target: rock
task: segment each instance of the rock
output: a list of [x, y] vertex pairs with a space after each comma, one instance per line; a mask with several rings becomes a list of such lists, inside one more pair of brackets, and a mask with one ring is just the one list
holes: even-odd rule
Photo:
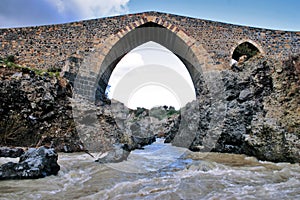
[[52, 149], [48, 149], [45, 147], [41, 147], [37, 149], [31, 148], [24, 154], [20, 158], [19, 163], [15, 163], [9, 162], [0, 166], [0, 179], [32, 179], [46, 177], [44, 176], [56, 175], [60, 169], [60, 167], [57, 162], [58, 156], [56, 152]]
[[[55, 150], [64, 151], [66, 149], [69, 151], [82, 151], [81, 148], [76, 147], [80, 142], [73, 119], [71, 103], [69, 98], [71, 95], [72, 90], [68, 80], [61, 78], [46, 76], [38, 74], [32, 75], [32, 70], [19, 71], [21, 70], [14, 70], [13, 72], [7, 73], [0, 68], [0, 76], [3, 76], [0, 82], [0, 146], [22, 146], [27, 147], [32, 146], [49, 145], [55, 141], [55, 146], [60, 147]], [[52, 141], [50, 141], [39, 143], [46, 136], [52, 138]], [[65, 140], [66, 137], [72, 136], [73, 140]], [[18, 75], [18, 78], [11, 78], [12, 74]], [[61, 148], [63, 146], [72, 147], [70, 148]]]
[[96, 160], [95, 162], [104, 163], [114, 163], [121, 162], [127, 159], [127, 158], [129, 154], [131, 152], [124, 149], [124, 145], [120, 144], [114, 144], [113, 147], [113, 149], [108, 152], [102, 157]]
[[22, 77], [22, 72], [17, 72], [13, 74], [12, 77], [13, 78], [17, 78], [17, 79]]
[[278, 68], [280, 69], [276, 69], [276, 71], [278, 74], [282, 73], [283, 69], [282, 71], [282, 68]]
[[247, 135], [245, 139], [244, 149], [245, 153], [250, 154], [261, 160], [266, 160], [276, 162], [282, 162], [282, 161], [295, 163], [296, 162], [300, 162], [300, 156], [299, 149], [296, 147], [299, 146], [299, 140], [297, 140], [295, 136], [290, 135], [293, 139], [289, 141], [287, 134], [281, 126], [277, 124], [276, 119], [269, 118], [264, 118], [256, 117], [252, 124], [251, 135]]
[[[283, 64], [273, 60], [261, 57], [254, 57], [243, 63], [240, 67], [241, 71], [233, 70], [225, 70], [221, 73], [225, 88], [226, 109], [225, 118], [223, 122], [221, 134], [217, 141], [215, 146], [211, 151], [244, 154], [255, 157], [261, 160], [266, 160], [276, 162], [300, 162], [300, 144], [299, 139], [300, 127], [299, 102], [295, 99], [300, 99], [299, 86], [294, 63]], [[211, 117], [211, 113], [212, 105], [199, 101], [200, 111], [200, 124], [201, 131], [197, 131], [196, 137], [190, 149], [194, 151], [205, 151], [203, 137], [210, 131], [211, 121], [216, 117]], [[273, 73], [274, 66], [284, 69], [281, 73]], [[202, 100], [206, 100], [209, 98], [203, 95]], [[205, 109], [201, 109], [202, 105]]]
[[189, 148], [192, 144], [195, 139], [199, 129], [199, 127], [201, 115], [199, 103], [196, 99], [194, 101], [187, 103], [185, 107], [181, 109], [181, 117], [178, 132], [172, 141], [172, 145], [180, 147]]
[[142, 137], [132, 136], [132, 140], [131, 144], [125, 144], [124, 150], [125, 149], [129, 151], [131, 151], [135, 149], [142, 149], [143, 146], [152, 144], [152, 143], [156, 141], [156, 137], [154, 136], [146, 137], [140, 138]]
[[240, 102], [243, 102], [249, 99], [252, 95], [252, 93], [250, 89], [244, 89], [246, 90], [242, 90], [240, 93], [238, 98]]
[[247, 55], [243, 55], [239, 57], [238, 62], [240, 64], [246, 61], [247, 59]]
[[45, 101], [53, 102], [54, 101], [54, 97], [49, 93], [51, 92], [46, 92], [43, 97], [42, 100]]
[[236, 59], [231, 59], [230, 64], [230, 66], [236, 65], [238, 61], [234, 60]]
[[4, 147], [0, 147], [0, 157], [7, 157], [16, 158], [21, 156], [24, 152], [25, 151], [21, 148], [16, 148]]

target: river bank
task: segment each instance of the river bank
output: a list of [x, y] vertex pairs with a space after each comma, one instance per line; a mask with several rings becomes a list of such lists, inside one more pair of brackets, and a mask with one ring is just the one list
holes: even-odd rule
[[[195, 101], [188, 104], [178, 112], [173, 112], [171, 108], [162, 108], [151, 110], [144, 109], [130, 110], [121, 103], [112, 101], [103, 102], [97, 105], [87, 102], [78, 102], [83, 109], [78, 117], [73, 115], [74, 103], [72, 98], [73, 82], [61, 76], [54, 76], [47, 72], [39, 73], [33, 70], [22, 68], [9, 68], [6, 63], [2, 62], [0, 68], [0, 101], [1, 105], [0, 114], [0, 146], [14, 146], [37, 147], [44, 145], [53, 148], [58, 152], [78, 152], [92, 149], [104, 153], [110, 150], [113, 144], [123, 144], [130, 151], [155, 141], [150, 139], [159, 135], [167, 138], [167, 142], [178, 145], [178, 141], [191, 141], [185, 147], [194, 151], [207, 151], [243, 154], [256, 157], [261, 160], [266, 160], [276, 162], [299, 162], [300, 156], [300, 118], [299, 101], [300, 97], [299, 88], [299, 57], [293, 57], [282, 63], [262, 57], [254, 57], [244, 63], [229, 70], [222, 71], [222, 82], [224, 86], [224, 98], [221, 103], [223, 107], [221, 113], [215, 109], [211, 96], [207, 95], [205, 85], [200, 97]], [[86, 122], [97, 122], [98, 126], [88, 126]], [[185, 122], [189, 122], [186, 130], [181, 128]], [[189, 137], [185, 136], [188, 132], [192, 133]], [[223, 120], [215, 120], [223, 116]], [[214, 135], [218, 129], [219, 135]], [[94, 113], [90, 111], [94, 109]]]

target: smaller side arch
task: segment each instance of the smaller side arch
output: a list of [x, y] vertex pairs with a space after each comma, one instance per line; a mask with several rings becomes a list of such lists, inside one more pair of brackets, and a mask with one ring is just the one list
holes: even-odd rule
[[249, 44], [250, 46], [250, 48], [255, 48], [253, 49], [257, 50], [258, 54], [263, 55], [265, 55], [265, 52], [261, 46], [262, 45], [260, 45], [252, 40], [248, 39], [244, 39], [239, 41], [231, 48], [230, 53], [230, 65], [232, 65], [232, 59], [236, 60], [237, 62], [239, 58], [235, 57], [238, 55], [234, 55], [237, 53], [235, 52], [237, 48], [241, 45], [245, 44]]

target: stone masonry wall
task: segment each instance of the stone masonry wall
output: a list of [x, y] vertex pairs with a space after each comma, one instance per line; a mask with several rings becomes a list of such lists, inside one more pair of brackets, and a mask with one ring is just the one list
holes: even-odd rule
[[64, 67], [70, 57], [75, 57], [81, 60], [86, 55], [100, 48], [106, 39], [113, 35], [120, 37], [119, 33], [123, 30], [131, 30], [137, 26], [134, 22], [146, 22], [149, 17], [156, 17], [156, 23], [161, 24], [167, 27], [175, 27], [194, 39], [204, 47], [216, 64], [228, 66], [233, 51], [241, 42], [248, 41], [255, 44], [263, 53], [269, 57], [276, 58], [281, 60], [286, 58], [291, 54], [295, 54], [299, 53], [300, 39], [300, 32], [293, 32], [255, 28], [235, 25], [205, 20], [156, 12], [143, 13], [104, 18], [77, 22], [64, 24], [30, 27], [22, 28], [0, 29], [0, 57], [5, 57], [9, 55], [13, 55], [17, 58], [17, 63], [31, 67], [46, 69], [51, 67], [58, 68]]

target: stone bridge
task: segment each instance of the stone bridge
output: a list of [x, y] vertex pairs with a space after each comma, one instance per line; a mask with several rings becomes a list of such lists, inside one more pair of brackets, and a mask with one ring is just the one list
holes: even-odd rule
[[[103, 137], [98, 131], [106, 134], [106, 130], [103, 124], [97, 123], [97, 113], [94, 102], [102, 98], [112, 72], [122, 57], [136, 47], [149, 41], [158, 43], [170, 50], [183, 62], [189, 72], [194, 85], [197, 99], [194, 103], [188, 104], [181, 112], [180, 126], [172, 143], [176, 145], [198, 150], [240, 153], [256, 156], [260, 159], [275, 161], [284, 161], [299, 162], [299, 116], [297, 75], [295, 68], [278, 66], [273, 63], [274, 59], [279, 60], [286, 60], [290, 55], [299, 54], [300, 38], [300, 32], [293, 32], [255, 28], [235, 25], [156, 12], [142, 13], [63, 24], [21, 28], [5, 29], [0, 29], [0, 57], [4, 58], [10, 55], [14, 55], [18, 64], [41, 69], [60, 69], [67, 78], [73, 83], [74, 89], [72, 103], [73, 119], [79, 124], [76, 128], [81, 140], [85, 142], [86, 149], [92, 150], [106, 145], [97, 143], [96, 138]], [[253, 69], [245, 67], [238, 72], [231, 70], [230, 61], [234, 58], [235, 50], [242, 44], [252, 45], [264, 58], [253, 59]], [[125, 109], [116, 109], [121, 122], [127, 119], [121, 114]], [[88, 116], [85, 121], [81, 116]], [[293, 65], [297, 65], [294, 59]], [[111, 129], [107, 134], [111, 135]], [[82, 101], [85, 99], [93, 101]]]
[[293, 32], [263, 29], [229, 24], [157, 12], [147, 12], [134, 14], [83, 21], [63, 24], [21, 28], [0, 29], [0, 57], [5, 57], [13, 54], [19, 64], [41, 69], [58, 68], [66, 71], [72, 81], [77, 80], [76, 91], [82, 95], [94, 98], [96, 90], [101, 94], [103, 94], [113, 69], [121, 58], [132, 49], [148, 41], [154, 41], [166, 47], [181, 59], [188, 69], [196, 89], [196, 95], [199, 95], [199, 83], [203, 73], [229, 68], [235, 48], [242, 43], [247, 42], [255, 46], [262, 55], [278, 59], [282, 59], [299, 52], [300, 40], [300, 32]]

